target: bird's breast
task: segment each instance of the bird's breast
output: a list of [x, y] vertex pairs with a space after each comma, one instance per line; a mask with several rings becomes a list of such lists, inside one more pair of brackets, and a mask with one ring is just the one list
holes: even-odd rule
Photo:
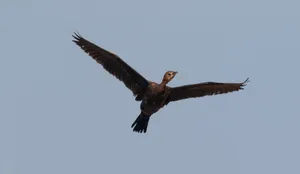
[[158, 85], [151, 85], [153, 86], [149, 87], [144, 98], [144, 102], [147, 104], [152, 105], [162, 105], [166, 99], [168, 95], [168, 90], [166, 88], [162, 88]]

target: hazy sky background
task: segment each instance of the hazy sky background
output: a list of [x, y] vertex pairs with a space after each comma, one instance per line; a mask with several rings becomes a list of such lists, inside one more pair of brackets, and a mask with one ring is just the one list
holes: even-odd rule
[[[300, 20], [300, 1], [256, 0], [249, 1], [225, 0], [203, 1], [165, 1], [111, 0], [61, 1], [55, 0], [47, 1], [33, 0], [25, 1], [1, 0], [0, 5], [1, 34], [0, 41], [0, 76], [2, 82], [0, 86], [0, 174], [80, 174], [84, 173], [115, 174], [123, 173], [138, 174], [200, 174], [300, 174], [300, 127], [299, 96]], [[130, 126], [139, 114], [139, 104], [124, 85], [108, 73], [71, 41], [74, 30], [93, 42], [117, 54], [148, 79], [159, 82], [166, 70], [180, 71], [169, 85], [174, 86], [207, 81], [230, 82], [241, 82], [249, 76], [251, 81], [244, 91], [222, 95], [182, 101], [170, 104], [151, 118], [147, 134], [140, 134], [133, 132]]]

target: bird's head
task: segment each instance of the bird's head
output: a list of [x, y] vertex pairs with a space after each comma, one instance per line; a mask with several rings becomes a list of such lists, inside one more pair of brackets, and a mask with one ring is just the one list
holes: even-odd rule
[[164, 74], [163, 81], [163, 82], [167, 83], [173, 79], [176, 75], [178, 72], [176, 71], [168, 71]]

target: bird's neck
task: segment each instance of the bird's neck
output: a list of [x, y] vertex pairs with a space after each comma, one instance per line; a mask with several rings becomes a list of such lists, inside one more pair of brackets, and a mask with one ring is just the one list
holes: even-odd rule
[[168, 81], [164, 79], [163, 79], [161, 83], [160, 82], [160, 86], [161, 86], [165, 87], [169, 81]]

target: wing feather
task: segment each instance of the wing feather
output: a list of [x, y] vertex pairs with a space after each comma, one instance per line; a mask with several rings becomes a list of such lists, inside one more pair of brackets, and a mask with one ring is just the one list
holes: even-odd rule
[[236, 91], [243, 90], [247, 82], [249, 82], [249, 78], [247, 78], [244, 82], [240, 83], [227, 83], [211, 82], [207, 82], [195, 84], [187, 85], [176, 87], [170, 87], [170, 91], [171, 91], [169, 96], [167, 99], [166, 104], [170, 102], [175, 101], [191, 98], [201, 97], [213, 95], [223, 94]]
[[135, 95], [143, 95], [143, 93], [147, 88], [149, 84], [147, 80], [135, 70], [131, 67], [118, 56], [98, 46], [82, 37], [79, 33], [74, 33], [73, 38], [74, 38], [73, 42], [77, 44], [80, 48], [96, 61], [103, 66], [103, 68], [118, 79], [124, 83], [126, 87], [130, 89], [133, 93]]

